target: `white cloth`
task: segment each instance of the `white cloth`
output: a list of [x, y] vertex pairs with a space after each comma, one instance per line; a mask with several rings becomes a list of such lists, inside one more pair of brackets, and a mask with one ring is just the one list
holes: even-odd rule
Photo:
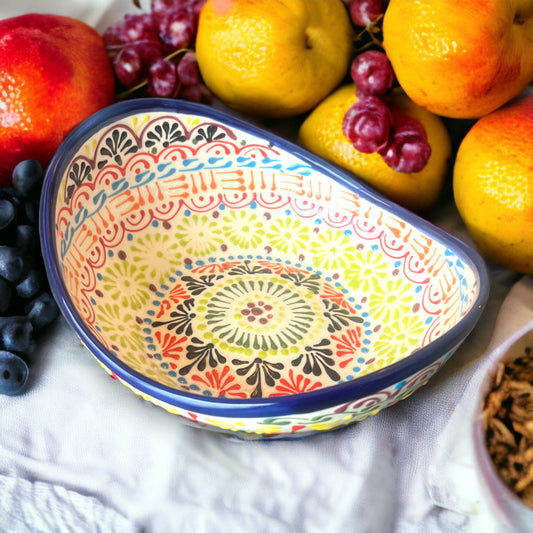
[[[31, 381], [25, 395], [14, 397], [0, 396], [0, 533], [80, 532], [133, 533], [316, 533], [420, 533], [478, 533], [480, 523], [496, 525], [489, 509], [484, 508], [472, 460], [450, 436], [458, 424], [468, 427], [469, 421], [458, 411], [468, 407], [467, 384], [483, 374], [486, 355], [500, 305], [518, 276], [493, 268], [491, 296], [482, 319], [465, 343], [430, 383], [405, 400], [347, 429], [297, 441], [244, 442], [181, 424], [176, 417], [139, 399], [117, 382], [107, 377], [62, 319], [58, 320], [40, 343], [31, 368]], [[102, 30], [126, 11], [134, 10], [132, 3], [122, 0], [22, 0], [0, 4], [0, 18], [37, 11], [77, 16]], [[511, 293], [498, 323], [504, 321], [497, 343], [504, 341], [517, 330], [516, 291]], [[454, 233], [463, 231], [454, 209], [444, 209], [437, 222]], [[461, 479], [469, 478], [469, 493], [462, 490]], [[460, 442], [467, 443], [469, 437], [466, 432]]]

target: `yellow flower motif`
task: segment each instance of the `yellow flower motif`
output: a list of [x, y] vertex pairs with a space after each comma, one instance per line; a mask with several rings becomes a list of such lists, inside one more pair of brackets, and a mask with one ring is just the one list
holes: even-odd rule
[[181, 263], [181, 250], [177, 242], [167, 233], [158, 232], [153, 234], [149, 233], [140, 235], [133, 243], [128, 254], [137, 265], [144, 265], [146, 277], [153, 283], [164, 284], [167, 280], [169, 275], [178, 268]]
[[101, 276], [103, 291], [107, 294], [122, 307], [127, 309], [138, 310], [150, 299], [149, 282], [146, 277], [146, 266], [140, 266], [125, 260], [118, 259], [107, 266]]
[[360, 290], [365, 293], [370, 293], [374, 284], [380, 285], [387, 276], [389, 266], [385, 259], [384, 255], [380, 253], [376, 253], [371, 250], [366, 250], [366, 252], [358, 251], [354, 256], [354, 261], [350, 266], [346, 274], [346, 282], [348, 287], [355, 290]]
[[369, 297], [369, 311], [374, 319], [379, 319], [386, 324], [399, 319], [410, 313], [414, 302], [414, 297], [412, 291], [413, 285], [400, 278], [384, 281], [379, 278], [374, 278], [372, 290]]
[[132, 315], [124, 312], [123, 308], [118, 304], [114, 304], [106, 303], [96, 309], [96, 324], [107, 342], [109, 349], [114, 346], [120, 350], [124, 350], [129, 353], [135, 354], [135, 359], [138, 359], [138, 355], [144, 351], [144, 337], [141, 331], [141, 327]]
[[353, 263], [356, 250], [354, 240], [351, 236], [347, 235], [341, 230], [326, 229], [328, 230], [318, 233], [312, 242], [310, 248], [313, 255], [313, 263], [315, 267], [323, 269], [334, 270], [343, 270], [351, 267]]
[[283, 253], [290, 253], [297, 255], [307, 250], [311, 236], [309, 227], [303, 224], [301, 220], [289, 217], [276, 219], [273, 223], [267, 235], [267, 239], [272, 248]]
[[377, 360], [365, 368], [365, 374], [385, 367], [404, 358], [412, 353], [420, 345], [425, 328], [421, 318], [414, 315], [410, 315], [402, 318], [402, 319], [384, 327], [381, 334], [372, 347], [372, 352]]
[[222, 231], [233, 245], [246, 250], [260, 247], [264, 240], [265, 231], [263, 222], [256, 213], [250, 213], [250, 211], [244, 209], [242, 210], [232, 210], [222, 218]]
[[188, 254], [199, 257], [205, 257], [215, 252], [223, 241], [219, 227], [217, 222], [206, 215], [201, 215], [193, 214], [182, 219], [181, 223], [177, 226], [175, 236], [179, 246]]

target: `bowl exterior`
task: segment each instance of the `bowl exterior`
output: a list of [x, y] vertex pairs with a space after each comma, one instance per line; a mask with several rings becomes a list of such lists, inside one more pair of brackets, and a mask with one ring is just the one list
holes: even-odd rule
[[328, 431], [340, 429], [374, 415], [408, 397], [427, 382], [445, 363], [453, 353], [455, 349], [444, 355], [429, 366], [384, 389], [358, 399], [314, 411], [263, 417], [259, 416], [223, 416], [211, 415], [181, 408], [145, 393], [118, 377], [104, 365], [98, 361], [107, 373], [119, 381], [142, 399], [178, 416], [190, 426], [207, 429], [230, 435], [242, 440], [251, 440], [264, 439], [273, 440], [305, 437]]

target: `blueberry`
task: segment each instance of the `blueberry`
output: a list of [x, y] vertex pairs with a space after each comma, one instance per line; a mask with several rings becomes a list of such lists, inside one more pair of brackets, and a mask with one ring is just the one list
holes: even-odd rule
[[36, 197], [40, 192], [43, 180], [43, 170], [39, 162], [36, 160], [29, 159], [21, 162], [17, 165], [13, 171], [12, 178], [13, 186], [16, 192], [20, 197], [25, 198]]
[[39, 242], [38, 235], [38, 231], [36, 227], [32, 225], [18, 225], [16, 229], [15, 242], [15, 247], [19, 249], [22, 252], [28, 254], [33, 254], [37, 248]]
[[55, 300], [49, 292], [43, 292], [43, 293], [31, 301], [26, 307], [25, 311], [35, 330], [40, 329], [53, 322], [59, 316], [59, 309]]
[[8, 351], [1, 350], [0, 353], [0, 394], [9, 395], [15, 395], [21, 392], [25, 385], [29, 374], [29, 370], [27, 364], [18, 356]]
[[0, 246], [0, 275], [3, 279], [13, 283], [18, 282], [24, 273], [26, 266], [24, 259], [20, 251], [12, 247], [6, 246]]
[[38, 224], [39, 210], [39, 202], [35, 200], [26, 200], [23, 205], [23, 210], [27, 220], [29, 224], [36, 225]]
[[2, 186], [4, 187], [0, 187], [0, 199], [6, 199], [12, 202], [17, 208], [20, 203], [20, 199], [17, 194], [15, 190], [12, 186]]
[[11, 224], [15, 218], [16, 214], [16, 210], [14, 204], [10, 200], [6, 199], [0, 199], [0, 230], [3, 230]]
[[12, 294], [13, 290], [10, 284], [4, 280], [5, 279], [0, 278], [0, 314], [6, 313], [9, 309], [11, 305], [12, 299]]
[[0, 318], [0, 344], [4, 350], [21, 353], [27, 353], [32, 346], [33, 340], [33, 327], [29, 318], [22, 316], [14, 316], [8, 317]]
[[45, 288], [46, 284], [44, 275], [42, 271], [38, 269], [31, 269], [25, 277], [20, 281], [16, 287], [16, 292], [20, 298], [30, 299], [36, 296]]

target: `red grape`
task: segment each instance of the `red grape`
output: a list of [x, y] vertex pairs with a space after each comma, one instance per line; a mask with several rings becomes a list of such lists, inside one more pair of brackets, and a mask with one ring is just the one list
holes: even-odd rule
[[356, 85], [358, 94], [376, 95], [379, 96], [384, 95], [393, 85], [395, 78], [391, 65], [385, 53], [377, 50], [370, 50], [357, 55], [352, 63], [350, 73], [351, 76]]
[[148, 41], [157, 43], [158, 37], [156, 33], [152, 16], [150, 13], [134, 14], [129, 13], [124, 15], [123, 19], [110, 26], [104, 31], [103, 36], [104, 43], [106, 47], [114, 47], [122, 45]]
[[385, 12], [386, 3], [385, 0], [352, 0], [349, 6], [351, 19], [355, 25], [365, 27], [374, 22]]
[[187, 51], [180, 60], [177, 66], [177, 73], [181, 83], [187, 85], [197, 85], [200, 81], [200, 75], [197, 61], [195, 53], [191, 51]]
[[187, 4], [175, 3], [173, 8], [168, 10], [158, 18], [157, 28], [160, 39], [173, 50], [188, 48], [193, 44], [196, 28], [194, 16]]
[[[166, 14], [176, 8], [177, 0], [151, 0], [150, 9], [156, 23], [157, 24], [163, 19]], [[187, 9], [190, 13], [195, 26], [197, 25], [199, 14], [202, 7], [206, 0], [180, 0], [181, 6]]]
[[201, 103], [211, 103], [211, 94], [204, 84], [200, 83], [193, 85], [181, 85], [178, 95], [178, 98], [189, 101]]
[[132, 87], [138, 83], [142, 77], [142, 63], [140, 55], [135, 47], [130, 46], [122, 48], [113, 61], [113, 66], [116, 77], [125, 87]]
[[[126, 14], [121, 20], [107, 28], [103, 34], [104, 42], [114, 66], [117, 80], [127, 89], [135, 88], [134, 93], [142, 95], [168, 97], [177, 97], [189, 100], [207, 102], [210, 98], [209, 92], [202, 82], [194, 51], [200, 11], [206, 0], [150, 0], [150, 13], [134, 14]], [[121, 96], [128, 97], [132, 91], [124, 91]], [[186, 50], [185, 54], [176, 52]]]
[[373, 153], [384, 149], [388, 146], [392, 120], [389, 108], [380, 98], [373, 96], [363, 96], [349, 108], [344, 117], [342, 127], [344, 135], [347, 137], [357, 150], [364, 153]]
[[164, 53], [162, 43], [158, 42], [152, 42], [150, 41], [133, 45], [137, 50], [141, 58], [143, 69], [143, 76], [146, 76], [150, 65], [155, 62], [155, 61], [164, 57]]
[[422, 124], [417, 120], [398, 109], [392, 109], [393, 122], [392, 135], [388, 146], [380, 152], [387, 165], [399, 172], [411, 173], [421, 171], [425, 166], [431, 154], [431, 147], [428, 141], [426, 132]]
[[147, 94], [158, 97], [174, 97], [177, 95], [179, 88], [179, 82], [177, 74], [176, 65], [167, 59], [158, 59], [150, 66], [149, 71]]
[[135, 86], [148, 76], [149, 68], [155, 61], [163, 58], [163, 52], [157, 43], [151, 42], [126, 45], [122, 48], [113, 60], [113, 66], [117, 79], [127, 88]]

